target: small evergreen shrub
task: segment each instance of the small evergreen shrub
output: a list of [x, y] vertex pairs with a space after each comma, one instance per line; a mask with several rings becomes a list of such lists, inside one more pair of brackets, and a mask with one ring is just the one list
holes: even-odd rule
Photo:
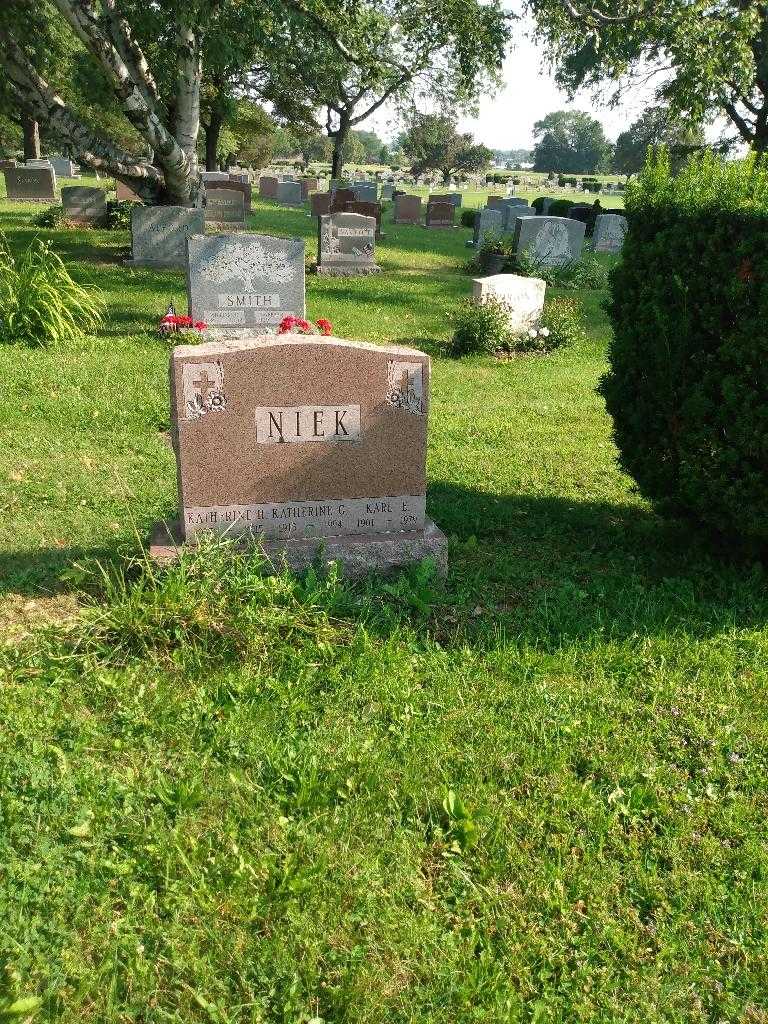
[[0, 233], [0, 342], [25, 344], [31, 346], [57, 345], [81, 339], [100, 324], [103, 315], [104, 305], [100, 292], [82, 287], [72, 280], [59, 256], [51, 250], [50, 243], [35, 239], [21, 256], [14, 258], [4, 236]]
[[475, 220], [477, 210], [472, 209], [461, 210], [460, 222], [463, 227], [474, 228]]
[[535, 210], [538, 215], [542, 215], [545, 197], [537, 197], [531, 204]]
[[33, 225], [40, 227], [51, 229], [59, 228], [67, 226], [67, 222], [64, 216], [63, 206], [59, 205], [54, 205], [43, 210], [37, 214], [32, 219]]
[[571, 208], [574, 204], [571, 200], [559, 199], [552, 202], [549, 207], [548, 216], [567, 217]]
[[728, 163], [709, 154], [693, 159], [673, 178], [667, 152], [652, 153], [641, 176], [627, 188], [626, 215], [630, 226], [621, 257], [611, 274], [611, 297], [607, 307], [615, 335], [609, 349], [609, 370], [599, 385], [613, 423], [622, 466], [659, 510], [680, 514], [725, 536], [764, 550], [768, 544], [768, 360], [765, 353], [768, 316], [768, 163], [763, 157]]
[[449, 346], [449, 354], [456, 357], [474, 354], [488, 354], [507, 347], [510, 342], [510, 333], [508, 319], [508, 309], [505, 304], [492, 297], [480, 305], [470, 299], [460, 304], [453, 316], [454, 333]]

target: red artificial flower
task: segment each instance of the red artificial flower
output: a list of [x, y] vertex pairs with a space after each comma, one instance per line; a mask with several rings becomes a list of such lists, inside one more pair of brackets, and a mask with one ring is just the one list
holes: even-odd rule
[[323, 336], [331, 336], [333, 329], [331, 322], [326, 319], [318, 319], [316, 322], [317, 327], [320, 328], [321, 332]]
[[206, 330], [208, 327], [207, 323], [203, 321], [198, 321], [194, 323], [194, 328], [200, 331]]
[[308, 333], [311, 329], [309, 322], [303, 319], [296, 319], [295, 325], [303, 332]]

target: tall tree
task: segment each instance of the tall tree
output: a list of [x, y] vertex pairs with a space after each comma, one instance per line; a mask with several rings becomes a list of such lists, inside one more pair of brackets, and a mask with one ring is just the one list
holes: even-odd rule
[[617, 137], [612, 166], [617, 172], [629, 175], [640, 171], [645, 164], [649, 147], [665, 146], [669, 152], [673, 170], [677, 170], [691, 153], [699, 151], [706, 145], [702, 125], [662, 107], [647, 107], [637, 120]]
[[483, 145], [475, 143], [471, 134], [458, 133], [455, 119], [451, 115], [417, 114], [412, 117], [410, 125], [400, 140], [400, 146], [411, 163], [412, 173], [417, 176], [432, 170], [440, 171], [446, 184], [457, 171], [475, 172], [485, 168], [491, 163], [493, 152]]
[[607, 170], [611, 154], [611, 147], [605, 136], [600, 122], [585, 112], [555, 111], [534, 124], [533, 134], [535, 142], [534, 155], [534, 171], [574, 173], [590, 173]]
[[526, 0], [537, 21], [538, 30], [558, 68], [558, 82], [572, 93], [581, 86], [601, 86], [608, 82], [616, 83], [615, 98], [641, 81], [657, 80], [657, 102], [697, 122], [724, 115], [743, 142], [760, 152], [768, 151], [768, 4], [763, 0], [657, 0], [647, 3], [624, 0]]

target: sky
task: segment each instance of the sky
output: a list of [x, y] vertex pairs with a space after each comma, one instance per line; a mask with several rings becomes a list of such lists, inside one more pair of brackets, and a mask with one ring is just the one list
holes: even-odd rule
[[[607, 137], [612, 141], [634, 120], [652, 100], [652, 90], [637, 91], [621, 107], [611, 108], [598, 104], [589, 91], [582, 92], [571, 102], [555, 85], [554, 76], [545, 61], [542, 48], [527, 36], [532, 23], [524, 19], [516, 22], [516, 41], [505, 62], [503, 71], [504, 87], [494, 96], [480, 99], [478, 116], [460, 119], [460, 131], [472, 133], [476, 140], [491, 148], [504, 150], [533, 147], [533, 124], [549, 113], [558, 110], [582, 110], [592, 114], [601, 122]], [[393, 123], [391, 111], [370, 120], [370, 125], [382, 138], [391, 139], [399, 127]], [[360, 127], [370, 128], [368, 123]]]

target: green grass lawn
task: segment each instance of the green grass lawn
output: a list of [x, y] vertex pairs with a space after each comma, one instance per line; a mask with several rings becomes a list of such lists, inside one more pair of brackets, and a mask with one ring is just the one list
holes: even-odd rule
[[[609, 332], [598, 292], [580, 293], [590, 326], [586, 343], [547, 358], [448, 360], [441, 353], [452, 307], [469, 292], [467, 230], [431, 231], [386, 224], [377, 255], [385, 273], [363, 279], [308, 278], [308, 313], [332, 319], [338, 336], [418, 345], [434, 356], [427, 510], [450, 537], [450, 572], [444, 585], [422, 573], [352, 587], [333, 580], [262, 578], [254, 562], [216, 548], [163, 573], [119, 558], [139, 555], [151, 524], [176, 509], [174, 460], [167, 444], [169, 345], [152, 330], [171, 299], [183, 308], [183, 274], [124, 268], [125, 233], [44, 230], [79, 281], [103, 288], [110, 315], [98, 337], [54, 351], [2, 347], [0, 586], [9, 639], [0, 656], [0, 1018], [18, 998], [38, 998], [38, 1019], [67, 1022], [338, 1024], [549, 1022], [765, 1022], [768, 1018], [767, 598], [761, 566], [721, 564], [685, 527], [657, 519], [617, 468], [607, 415], [596, 393]], [[313, 223], [306, 215], [255, 200], [252, 229], [305, 236], [314, 259]], [[34, 238], [29, 207], [1, 202], [0, 224], [15, 248]], [[81, 586], [93, 595], [88, 608], [60, 622]], [[35, 616], [55, 619], [50, 626], [23, 628]], [[94, 558], [109, 578], [88, 575]]]

